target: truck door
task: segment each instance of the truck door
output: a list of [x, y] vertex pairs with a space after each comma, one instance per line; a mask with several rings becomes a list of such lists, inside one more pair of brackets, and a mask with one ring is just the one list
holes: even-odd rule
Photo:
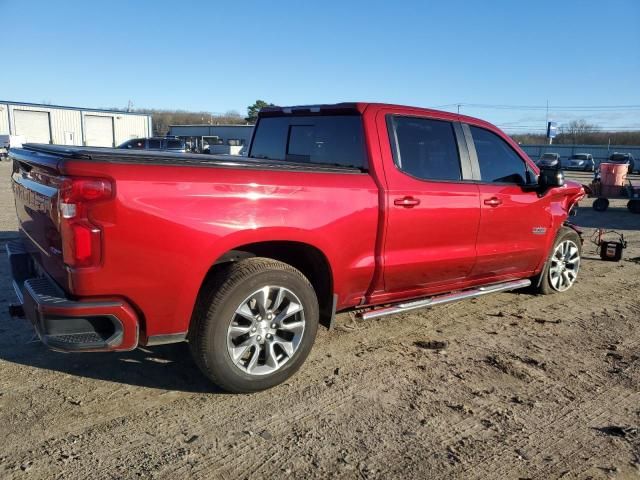
[[472, 180], [466, 145], [460, 125], [445, 116], [441, 118], [395, 114], [382, 111], [377, 119], [382, 148], [382, 155], [387, 186], [386, 199], [387, 214], [384, 247], [384, 287], [387, 294], [427, 291], [464, 281], [470, 274], [476, 259], [476, 240], [480, 219], [479, 188]]
[[546, 239], [552, 226], [549, 195], [540, 197], [537, 192], [523, 187], [532, 180], [526, 161], [501, 137], [490, 130], [475, 126], [463, 126], [467, 136], [472, 163], [477, 158], [480, 180], [479, 184], [481, 216], [477, 247], [478, 258], [472, 274], [473, 278], [488, 278], [513, 275], [518, 276], [534, 270], [546, 256], [547, 243]]

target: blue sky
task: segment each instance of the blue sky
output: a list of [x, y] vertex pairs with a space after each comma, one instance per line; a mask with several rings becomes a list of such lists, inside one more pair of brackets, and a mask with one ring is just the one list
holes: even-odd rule
[[[130, 99], [135, 107], [168, 108], [217, 112], [235, 110], [245, 114], [246, 106], [259, 98], [283, 105], [363, 100], [457, 109], [453, 104], [543, 106], [550, 101], [550, 118], [562, 122], [581, 117], [604, 126], [640, 126], [640, 108], [567, 110], [561, 106], [597, 106], [640, 105], [640, 0], [569, 0], [345, 1], [128, 1], [0, 0], [4, 64], [11, 72], [0, 77], [0, 99], [92, 107], [124, 107]], [[462, 112], [510, 127], [544, 126], [545, 109], [505, 109], [462, 105]]]

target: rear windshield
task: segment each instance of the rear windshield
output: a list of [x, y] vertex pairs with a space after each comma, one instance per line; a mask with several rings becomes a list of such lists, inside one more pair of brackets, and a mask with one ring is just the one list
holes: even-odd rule
[[571, 156], [571, 159], [583, 160], [587, 160], [587, 155], [583, 154], [576, 154]]
[[257, 125], [249, 156], [253, 158], [354, 167], [363, 169], [367, 166], [363, 136], [362, 120], [360, 116], [284, 116], [280, 117], [261, 117]]

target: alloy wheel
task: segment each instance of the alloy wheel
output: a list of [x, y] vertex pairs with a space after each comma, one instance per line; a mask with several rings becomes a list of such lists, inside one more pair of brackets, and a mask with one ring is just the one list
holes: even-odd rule
[[293, 357], [301, 343], [305, 328], [304, 309], [301, 300], [290, 290], [281, 286], [265, 286], [249, 295], [237, 308], [227, 330], [227, 342], [228, 352], [235, 366], [251, 375], [268, 375], [278, 370]]
[[560, 292], [565, 291], [571, 287], [575, 282], [580, 266], [580, 252], [578, 247], [572, 240], [564, 240], [556, 246], [551, 259], [551, 264], [549, 270], [549, 275], [550, 283], [553, 289]]

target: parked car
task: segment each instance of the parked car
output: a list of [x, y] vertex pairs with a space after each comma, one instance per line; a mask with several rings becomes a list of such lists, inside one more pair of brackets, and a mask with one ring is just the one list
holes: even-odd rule
[[630, 153], [621, 153], [615, 152], [609, 156], [608, 163], [625, 164], [629, 164], [629, 172], [630, 174], [636, 171], [640, 173], [640, 162], [636, 165], [634, 158]]
[[560, 159], [560, 155], [557, 153], [544, 153], [536, 163], [537, 166], [541, 168], [543, 167], [547, 168], [551, 167], [556, 168], [560, 168], [561, 166]]
[[0, 160], [7, 158], [9, 149], [12, 148], [20, 148], [26, 141], [25, 137], [20, 135], [0, 135]]
[[261, 110], [247, 157], [238, 157], [28, 144], [13, 152], [13, 191], [22, 238], [7, 245], [18, 303], [10, 308], [14, 315], [26, 315], [45, 344], [61, 351], [118, 351], [187, 340], [196, 362], [206, 375], [226, 391], [249, 392], [269, 388], [286, 380], [302, 365], [311, 350], [319, 323], [332, 327], [336, 312], [353, 311], [367, 319], [523, 287], [545, 294], [565, 292], [573, 286], [579, 273], [582, 241], [579, 230], [566, 222], [571, 209], [585, 194], [582, 185], [564, 180], [562, 172], [553, 168], [540, 170], [506, 134], [485, 121], [440, 111], [381, 104], [353, 103], [307, 107], [268, 108]]
[[166, 151], [179, 152], [184, 153], [188, 151], [185, 141], [177, 137], [151, 137], [149, 138], [137, 138], [126, 141], [117, 147], [121, 149], [138, 150], [145, 150]]
[[568, 160], [564, 166], [565, 169], [572, 170], [580, 170], [588, 172], [595, 172], [595, 163], [592, 155], [587, 153], [577, 153], [570, 156]]

